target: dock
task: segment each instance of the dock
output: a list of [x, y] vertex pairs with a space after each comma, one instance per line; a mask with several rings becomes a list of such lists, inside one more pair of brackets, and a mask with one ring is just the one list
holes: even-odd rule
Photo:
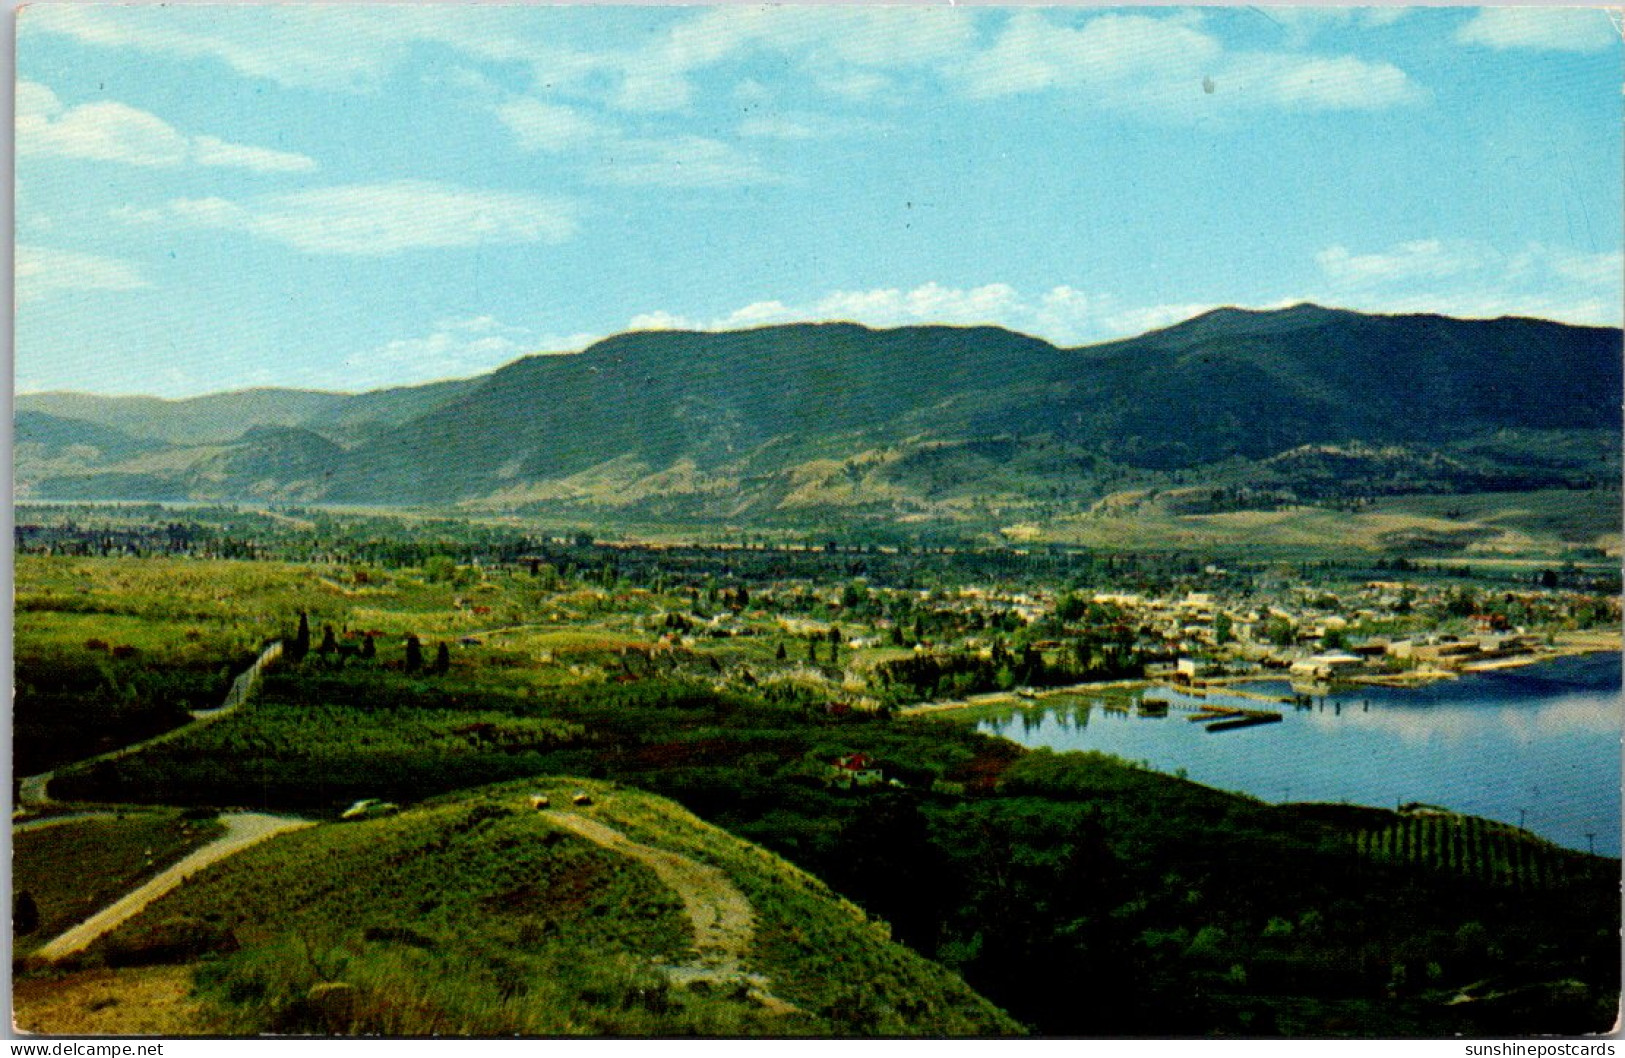
[[1239, 716], [1210, 723], [1206, 729], [1209, 733], [1245, 728], [1258, 725], [1281, 722], [1283, 718], [1282, 714], [1262, 711], [1250, 711]]

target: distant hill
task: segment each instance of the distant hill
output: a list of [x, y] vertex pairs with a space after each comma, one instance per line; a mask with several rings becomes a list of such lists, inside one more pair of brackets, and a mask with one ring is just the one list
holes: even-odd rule
[[[222, 409], [238, 408], [233, 470], [221, 474], [213, 451], [170, 463], [163, 487], [201, 498], [296, 496], [306, 501], [447, 505], [685, 521], [775, 524], [824, 519], [1002, 522], [1079, 514], [1122, 488], [1214, 484], [1310, 502], [1392, 493], [1594, 487], [1618, 482], [1621, 375], [1621, 331], [1516, 318], [1465, 320], [1429, 315], [1377, 316], [1302, 304], [1273, 312], [1225, 308], [1136, 338], [1068, 350], [998, 328], [925, 326], [878, 330], [851, 324], [800, 324], [724, 333], [665, 331], [615, 335], [576, 355], [525, 357], [479, 379], [346, 397], [260, 390], [197, 399], [187, 426], [166, 425], [169, 437], [220, 443]], [[39, 482], [34, 495], [113, 498], [146, 469], [115, 465]], [[40, 395], [18, 405], [64, 417], [74, 410], [130, 435], [148, 405]], [[273, 444], [255, 469], [255, 452], [275, 436], [240, 437], [246, 425], [295, 427], [321, 434], [334, 448], [307, 447], [292, 463]]]
[[[167, 962], [199, 965], [195, 1032], [421, 1035], [996, 1036], [1019, 1034], [1021, 1027], [951, 973], [889, 939], [888, 929], [785, 860], [703, 822], [668, 800], [610, 783], [555, 777], [450, 795], [390, 817], [315, 827], [253, 847], [190, 880], [100, 942], [92, 952], [113, 967]], [[554, 807], [538, 812], [530, 799], [546, 794]], [[586, 807], [571, 804], [578, 791], [592, 799]]]
[[17, 413], [41, 413], [109, 428], [136, 438], [184, 446], [220, 443], [237, 439], [247, 429], [259, 426], [307, 427], [342, 441], [370, 427], [401, 424], [473, 388], [473, 380], [452, 380], [416, 386], [392, 388], [355, 395], [298, 389], [260, 388], [174, 400], [150, 397], [112, 397], [66, 392], [22, 394], [15, 398]]
[[[144, 439], [89, 421], [32, 411], [17, 411], [14, 420], [13, 443], [18, 446], [28, 446], [32, 458], [47, 459], [75, 455], [83, 461], [92, 462], [127, 458], [162, 446], [161, 442]], [[81, 449], [77, 454], [71, 449]]]

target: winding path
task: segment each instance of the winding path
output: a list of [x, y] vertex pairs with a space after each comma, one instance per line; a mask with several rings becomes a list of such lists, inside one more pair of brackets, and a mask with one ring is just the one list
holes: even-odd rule
[[[94, 941], [124, 923], [198, 871], [262, 841], [282, 833], [314, 825], [313, 821], [255, 813], [224, 813], [218, 818], [226, 827], [224, 835], [198, 849], [79, 924], [38, 948], [29, 958], [51, 962], [82, 950]], [[192, 722], [137, 743], [19, 780], [18, 807], [37, 808], [56, 803], [49, 797], [48, 783], [59, 774], [77, 771], [102, 761], [116, 760], [179, 737], [235, 712], [255, 690], [266, 666], [281, 658], [282, 646], [280, 640], [266, 648], [249, 668], [237, 676], [220, 707], [192, 712]], [[12, 821], [14, 832], [51, 826], [80, 819], [98, 818], [114, 813], [89, 809], [40, 819]]]
[[674, 852], [634, 842], [614, 828], [572, 812], [553, 810], [543, 813], [548, 821], [599, 845], [650, 867], [664, 884], [679, 896], [694, 932], [697, 960], [689, 965], [663, 968], [674, 982], [707, 981], [746, 984], [750, 996], [773, 1013], [793, 1013], [799, 1008], [767, 992], [767, 978], [744, 971], [744, 957], [754, 936], [755, 913], [747, 898], [718, 867], [700, 863]]
[[42, 773], [19, 778], [17, 808], [36, 809], [55, 803], [49, 795], [48, 784], [59, 775], [82, 770], [100, 762], [122, 759], [159, 744], [179, 738], [197, 729], [234, 713], [256, 689], [265, 667], [279, 659], [283, 650], [281, 641], [276, 641], [266, 648], [249, 668], [237, 676], [221, 705], [212, 709], [191, 711], [192, 721], [148, 739]]
[[229, 813], [219, 817], [226, 827], [226, 834], [200, 848], [105, 908], [40, 947], [31, 957], [52, 961], [74, 954], [144, 910], [147, 906], [174, 889], [193, 874], [221, 860], [278, 834], [315, 825], [311, 821], [254, 813]]

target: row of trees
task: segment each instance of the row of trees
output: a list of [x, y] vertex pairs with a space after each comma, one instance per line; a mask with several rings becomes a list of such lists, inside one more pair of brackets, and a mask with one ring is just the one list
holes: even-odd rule
[[[377, 652], [373, 635], [369, 632], [362, 635], [360, 645], [340, 644], [332, 624], [325, 624], [321, 642], [313, 651], [324, 660], [341, 664], [351, 656], [366, 661], [376, 660]], [[438, 643], [434, 661], [426, 666], [422, 642], [416, 634], [409, 634], [405, 638], [403, 668], [408, 673], [444, 674], [450, 670], [450, 653], [448, 643]], [[294, 665], [303, 662], [312, 651], [308, 614], [301, 611], [296, 631], [293, 636], [284, 638], [284, 657]]]

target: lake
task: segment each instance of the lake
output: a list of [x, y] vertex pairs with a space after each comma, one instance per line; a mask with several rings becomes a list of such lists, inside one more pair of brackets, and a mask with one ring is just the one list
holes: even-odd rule
[[[1408, 802], [1423, 802], [1522, 826], [1566, 847], [1619, 856], [1622, 705], [1620, 655], [1604, 653], [1569, 657], [1520, 668], [1473, 674], [1409, 690], [1361, 686], [1318, 697], [1308, 709], [1213, 693], [1200, 700], [1159, 686], [1148, 693], [1175, 705], [1162, 719], [1105, 710], [1105, 698], [1082, 693], [1052, 698], [980, 722], [980, 728], [1030, 747], [1107, 752], [1208, 785], [1274, 801], [1330, 801], [1392, 807]], [[1189, 706], [1215, 702], [1283, 712], [1283, 722], [1218, 732], [1187, 720]], [[1248, 683], [1250, 691], [1291, 695], [1285, 680]]]

